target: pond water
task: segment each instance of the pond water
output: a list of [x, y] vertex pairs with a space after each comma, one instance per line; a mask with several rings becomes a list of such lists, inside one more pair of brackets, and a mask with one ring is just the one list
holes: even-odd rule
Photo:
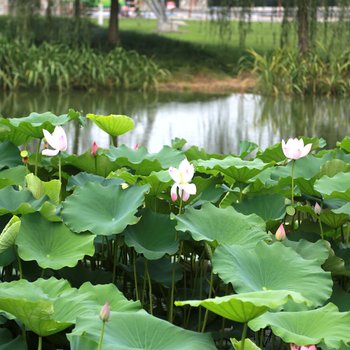
[[[146, 146], [150, 152], [157, 152], [163, 145], [168, 144], [176, 137], [186, 139], [189, 145], [196, 145], [214, 153], [238, 153], [240, 140], [248, 140], [254, 142], [264, 148], [289, 137], [302, 135], [323, 137], [329, 146], [334, 146], [337, 141], [350, 134], [350, 116], [349, 99], [319, 98], [292, 98], [282, 97], [274, 98], [248, 94], [235, 94], [223, 96], [183, 93], [116, 93], [104, 92], [92, 93], [75, 92], [67, 94], [52, 93], [48, 94], [30, 93], [0, 94], [0, 114], [5, 117], [15, 117], [26, 116], [33, 111], [41, 113], [47, 111], [57, 114], [66, 113], [70, 107], [85, 113], [106, 114], [126, 114], [135, 120], [135, 130], [118, 138], [120, 143], [124, 143], [131, 147], [136, 144]], [[69, 152], [81, 153], [88, 149], [94, 140], [102, 147], [107, 147], [109, 143], [108, 135], [89, 122], [83, 130], [72, 123], [67, 130], [70, 141], [75, 138], [75, 142], [71, 142]]]

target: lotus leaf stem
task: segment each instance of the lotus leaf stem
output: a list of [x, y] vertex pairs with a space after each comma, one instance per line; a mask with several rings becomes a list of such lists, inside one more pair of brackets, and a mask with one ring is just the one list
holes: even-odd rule
[[39, 336], [38, 341], [38, 348], [36, 349], [41, 350], [42, 350], [42, 336]]
[[38, 142], [36, 153], [35, 164], [35, 168], [34, 172], [35, 176], [37, 176], [38, 168], [38, 155], [40, 151], [41, 141], [42, 143], [42, 138], [40, 138]]
[[245, 346], [245, 341], [247, 334], [247, 323], [245, 322], [243, 326], [243, 329], [241, 339], [241, 350], [244, 350]]
[[295, 160], [292, 160], [292, 187], [291, 191], [292, 189], [291, 196], [291, 203], [293, 207], [294, 205], [294, 170]]
[[145, 262], [147, 277], [149, 288], [149, 302], [150, 314], [153, 315], [153, 308], [152, 291], [152, 285], [149, 270], [148, 265], [148, 261], [146, 260], [145, 259], [146, 263]]
[[102, 348], [103, 337], [104, 335], [105, 323], [106, 322], [102, 321], [102, 327], [100, 336], [98, 345], [98, 349], [96, 350], [101, 350]]
[[135, 292], [136, 300], [139, 300], [138, 285], [137, 278], [136, 261], [136, 252], [134, 248], [133, 253], [133, 266], [134, 278], [135, 288]]
[[[204, 318], [201, 332], [204, 333], [206, 327], [208, 316], [209, 311], [210, 310], [206, 309]], [[212, 296], [212, 292], [213, 276], [213, 269], [211, 269], [210, 280], [210, 286], [209, 291], [208, 298], [211, 298]]]

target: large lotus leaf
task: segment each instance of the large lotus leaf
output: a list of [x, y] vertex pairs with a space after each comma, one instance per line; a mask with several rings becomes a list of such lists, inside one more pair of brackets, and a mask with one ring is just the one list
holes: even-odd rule
[[265, 223], [261, 218], [254, 214], [246, 215], [239, 213], [232, 207], [223, 208], [218, 208], [210, 203], [205, 203], [201, 208], [197, 210], [191, 207], [181, 215], [171, 217], [177, 220], [176, 229], [183, 232], [189, 231], [195, 241], [199, 241], [203, 240], [220, 244], [236, 244], [242, 246], [254, 246], [257, 242], [266, 238]]
[[24, 144], [28, 142], [30, 138], [31, 137], [26, 134], [25, 134], [16, 127], [11, 124], [8, 118], [4, 118], [0, 117], [0, 139], [1, 141], [5, 141], [14, 145], [19, 146]]
[[[44, 336], [56, 333], [70, 326], [72, 322], [62, 322], [54, 320], [54, 310], [53, 303], [55, 299], [59, 299], [63, 293], [70, 289], [70, 287], [67, 281], [51, 278], [47, 280], [40, 279], [31, 283], [24, 279], [8, 283], [6, 282], [1, 284], [0, 293], [0, 309], [12, 315], [20, 320], [26, 327], [39, 335]], [[68, 307], [74, 307], [74, 304], [70, 304]]]
[[24, 190], [18, 191], [11, 187], [7, 187], [0, 190], [0, 215], [8, 213], [11, 213], [15, 215], [32, 213], [40, 209], [40, 208], [48, 197], [43, 197], [39, 199], [35, 199], [30, 191]]
[[39, 213], [34, 213], [23, 216], [21, 223], [21, 227], [16, 240], [18, 248], [18, 253], [21, 258], [26, 261], [36, 260], [39, 266], [43, 268], [51, 268], [57, 270], [66, 266], [72, 267], [76, 265], [78, 261], [86, 255], [92, 256], [94, 253], [94, 236], [90, 234], [76, 234], [71, 231], [62, 223], [56, 223], [48, 221], [42, 217]]
[[[261, 350], [255, 343], [248, 338], [247, 337], [244, 341], [244, 349], [247, 350]], [[242, 345], [242, 341], [238, 341], [237, 339], [233, 338], [230, 339], [230, 340], [233, 346], [234, 350], [240, 350], [243, 348]]]
[[150, 154], [145, 147], [141, 147], [135, 150], [124, 145], [122, 145], [118, 148], [111, 146], [108, 153], [106, 153], [110, 160], [122, 167], [128, 167], [134, 170], [136, 174], [145, 175], [149, 175], [152, 171], [156, 172], [170, 167], [171, 166], [177, 166], [184, 158], [183, 153], [168, 146], [165, 146], [157, 153]]
[[342, 160], [338, 159], [332, 159], [323, 164], [320, 170], [320, 177], [325, 176], [332, 177], [341, 172], [349, 172], [350, 170], [350, 164], [347, 163]]
[[337, 146], [344, 150], [346, 152], [350, 153], [350, 137], [348, 136], [344, 138], [341, 142], [337, 142]]
[[[69, 155], [63, 152], [61, 155], [62, 166], [73, 166], [78, 169], [83, 171], [105, 177], [112, 171], [120, 168], [120, 166], [112, 161], [105, 155], [103, 151], [98, 151], [94, 158], [91, 154], [90, 150], [80, 155]], [[52, 158], [51, 162], [58, 166], [58, 162], [57, 157], [53, 159]], [[57, 164], [53, 163], [56, 162]]]
[[21, 224], [19, 217], [15, 216], [13, 216], [9, 222], [7, 224], [3, 230], [0, 236], [0, 253], [1, 253], [5, 252], [8, 248], [12, 247], [15, 243], [16, 238], [18, 234]]
[[179, 243], [176, 237], [175, 223], [171, 221], [169, 215], [156, 213], [148, 210], [142, 212], [142, 217], [138, 224], [128, 227], [125, 233], [125, 243], [130, 247], [134, 247], [137, 252], [144, 255], [148, 260], [158, 260], [166, 254], [172, 255], [177, 252]]
[[318, 240], [317, 242], [313, 243], [306, 240], [302, 239], [298, 241], [293, 241], [286, 239], [282, 241], [282, 244], [293, 249], [295, 251], [303, 258], [306, 260], [316, 260], [320, 266], [326, 261], [330, 253], [331, 248], [329, 242], [324, 240]]
[[0, 188], [5, 188], [3, 187], [15, 185], [23, 186], [25, 177], [27, 175], [28, 171], [26, 167], [24, 166], [18, 166], [0, 171]]
[[143, 203], [145, 194], [149, 191], [149, 186], [133, 186], [123, 190], [120, 185], [113, 184], [106, 186], [96, 183], [89, 182], [82, 187], [77, 188], [71, 196], [67, 197], [63, 204], [62, 215], [64, 222], [75, 232], [79, 232], [90, 231], [95, 234], [100, 235], [109, 235], [121, 233], [129, 225], [134, 225], [139, 221], [139, 217], [135, 216], [138, 209]]
[[[130, 349], [157, 350], [181, 350], [185, 349], [198, 350], [216, 350], [215, 345], [210, 335], [192, 332], [171, 324], [168, 322], [144, 313], [125, 313], [111, 312], [110, 321], [105, 324], [105, 331], [103, 341], [103, 350], [126, 350]], [[72, 350], [82, 350], [80, 337], [89, 340], [83, 342], [84, 346], [84, 350], [96, 350], [98, 344], [101, 331], [101, 321], [97, 317], [93, 318], [78, 318], [76, 325], [72, 333], [68, 334]]]
[[254, 150], [258, 149], [259, 146], [255, 143], [245, 140], [243, 141], [241, 141], [239, 147], [239, 156], [243, 159], [253, 152]]
[[174, 182], [173, 181], [170, 176], [169, 171], [165, 170], [161, 171], [155, 172], [151, 172], [151, 174], [147, 176], [140, 176], [141, 178], [140, 184], [149, 184], [150, 186], [150, 195], [152, 196], [156, 196], [170, 189], [170, 184]]
[[339, 173], [331, 178], [327, 176], [323, 176], [323, 177], [316, 181], [314, 186], [316, 190], [325, 196], [335, 198], [340, 198], [345, 200], [350, 201], [350, 172], [345, 173]]
[[27, 350], [27, 346], [22, 336], [18, 336], [14, 339], [12, 333], [7, 329], [0, 329], [0, 350]]
[[7, 167], [9, 168], [17, 166], [22, 164], [22, 160], [20, 156], [20, 152], [18, 148], [13, 144], [10, 142], [6, 141], [0, 143], [0, 169]]
[[120, 184], [124, 182], [124, 180], [119, 178], [107, 179], [101, 176], [96, 175], [87, 173], [85, 172], [81, 172], [76, 175], [69, 177], [66, 189], [69, 191], [75, 188], [76, 187], [80, 187], [84, 186], [87, 182], [95, 182], [99, 183], [103, 185], [108, 185], [113, 183], [116, 184]]
[[280, 220], [284, 217], [286, 213], [285, 198], [283, 195], [276, 193], [277, 194], [271, 193], [273, 194], [260, 194], [253, 196], [245, 197], [241, 203], [234, 204], [234, 208], [239, 212], [248, 215], [253, 213], [259, 216], [266, 221], [271, 221]]
[[343, 214], [350, 215], [350, 202], [349, 202], [337, 209], [333, 209], [332, 211], [337, 214]]
[[134, 123], [133, 119], [127, 116], [123, 115], [113, 115], [113, 114], [106, 116], [102, 115], [88, 114], [87, 118], [94, 122], [96, 125], [107, 133], [112, 136], [118, 136], [130, 131], [134, 128]]
[[206, 170], [215, 170], [237, 181], [242, 182], [246, 182], [258, 174], [266, 168], [273, 164], [268, 164], [259, 159], [255, 159], [251, 161], [242, 160], [242, 159], [238, 157], [229, 156], [221, 160], [221, 159], [198, 160], [196, 164], [197, 166], [197, 170], [201, 172], [206, 172]]
[[337, 308], [334, 304], [329, 303], [325, 306], [315, 310], [296, 312], [288, 312], [272, 313], [268, 312], [249, 322], [249, 327], [255, 331], [270, 326], [274, 334], [282, 338], [285, 343], [294, 343], [298, 345], [323, 344], [329, 349], [333, 349], [350, 348], [346, 343], [350, 343], [350, 334], [349, 330], [350, 324], [350, 312], [339, 312]]
[[53, 131], [55, 126], [62, 125], [73, 119], [79, 118], [80, 114], [72, 110], [70, 110], [68, 114], [65, 114], [58, 116], [50, 112], [41, 113], [41, 114], [33, 112], [29, 116], [20, 118], [12, 118], [8, 119], [9, 123], [21, 132], [26, 135], [33, 138], [43, 138], [43, 134], [42, 130], [45, 129], [51, 132]]
[[300, 293], [284, 290], [264, 290], [255, 292], [243, 293], [201, 300], [176, 301], [174, 305], [179, 306], [189, 305], [196, 307], [202, 306], [215, 313], [221, 316], [237, 322], [245, 323], [261, 315], [270, 309], [275, 309], [279, 308], [285, 304], [290, 300], [292, 300], [297, 303], [309, 303]]
[[332, 281], [330, 273], [323, 270], [318, 262], [314, 260], [305, 260], [291, 248], [286, 247], [279, 242], [269, 245], [264, 242], [259, 242], [254, 249], [247, 250], [237, 245], [227, 246], [219, 246], [216, 250], [213, 257], [213, 270], [227, 283], [231, 283], [238, 293], [265, 290], [287, 290], [300, 293], [306, 298], [311, 301], [314, 306], [322, 305], [329, 297], [332, 291]]
[[55, 179], [47, 182], [41, 181], [38, 177], [31, 173], [26, 176], [27, 189], [33, 193], [34, 198], [38, 199], [46, 195], [47, 195], [50, 200], [55, 204], [59, 204], [59, 200], [61, 188], [61, 182]]

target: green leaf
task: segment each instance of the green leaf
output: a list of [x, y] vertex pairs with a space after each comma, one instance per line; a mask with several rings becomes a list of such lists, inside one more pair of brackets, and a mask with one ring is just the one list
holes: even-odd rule
[[240, 144], [239, 155], [242, 159], [249, 155], [251, 153], [258, 148], [258, 145], [255, 143], [248, 141], [244, 140], [246, 141], [241, 141]]
[[254, 196], [249, 196], [245, 197], [241, 203], [237, 203], [233, 205], [237, 211], [246, 215], [253, 214], [253, 213], [261, 217], [265, 222], [270, 221], [276, 221], [280, 220], [285, 216], [286, 212], [285, 201], [285, 197], [280, 194], [266, 194], [258, 194]]
[[201, 172], [205, 173], [208, 169], [209, 171], [215, 170], [223, 174], [236, 181], [244, 183], [248, 182], [248, 180], [252, 178], [261, 172], [266, 168], [272, 165], [265, 163], [259, 159], [255, 159], [251, 161], [242, 160], [242, 159], [238, 157], [229, 156], [221, 160], [221, 159], [198, 160], [196, 164], [196, 169]]
[[130, 226], [126, 229], [125, 236], [125, 242], [127, 246], [135, 248], [136, 252], [144, 255], [148, 260], [157, 260], [167, 254], [171, 255], [177, 252], [179, 244], [178, 240], [176, 238], [177, 234], [175, 228], [175, 223], [169, 219], [169, 215], [161, 214], [152, 212], [149, 210], [142, 211], [142, 218], [136, 225]]
[[350, 202], [349, 202], [337, 209], [334, 209], [331, 211], [337, 214], [343, 214], [350, 215]]
[[24, 184], [25, 177], [28, 172], [27, 168], [24, 166], [20, 165], [12, 168], [0, 171], [0, 188], [3, 188], [7, 186], [17, 185], [19, 186], [23, 186]]
[[328, 161], [321, 166], [320, 173], [320, 177], [325, 176], [332, 177], [336, 175], [341, 172], [349, 172], [350, 170], [350, 164], [347, 163], [339, 159], [333, 159], [329, 161]]
[[120, 184], [124, 182], [126, 182], [122, 179], [115, 178], [111, 179], [107, 179], [101, 176], [96, 175], [87, 173], [85, 172], [81, 172], [76, 175], [69, 177], [68, 182], [66, 189], [69, 191], [75, 188], [76, 187], [80, 187], [84, 186], [87, 182], [95, 182], [99, 183], [103, 185], [116, 184]]
[[0, 329], [0, 350], [14, 350], [12, 349], [19, 350], [27, 350], [27, 346], [22, 336], [18, 336], [14, 339], [12, 333], [7, 329]]
[[47, 195], [50, 200], [55, 204], [59, 204], [59, 200], [61, 188], [61, 183], [60, 181], [55, 179], [47, 182], [41, 181], [38, 177], [31, 173], [26, 176], [26, 180], [28, 189], [32, 192], [34, 198], [38, 199], [46, 195]]
[[57, 270], [66, 266], [72, 267], [76, 265], [78, 261], [86, 255], [93, 256], [94, 252], [94, 240], [95, 236], [88, 234], [79, 235], [72, 232], [62, 223], [54, 223], [46, 220], [38, 213], [25, 215], [22, 219], [21, 227], [16, 240], [18, 248], [18, 253], [21, 258], [26, 261], [36, 260], [39, 266], [43, 268], [51, 268]]
[[21, 223], [21, 222], [18, 216], [13, 216], [9, 222], [7, 224], [3, 230], [0, 236], [0, 253], [2, 253], [6, 251], [10, 247], [14, 246], [16, 238], [20, 229]]
[[343, 141], [337, 143], [338, 148], [339, 147], [348, 153], [350, 153], [350, 137], [348, 136], [346, 137], [342, 140]]
[[291, 300], [297, 303], [301, 303], [310, 304], [300, 293], [283, 290], [264, 290], [255, 292], [243, 293], [201, 300], [176, 301], [175, 306], [183, 306], [188, 305], [196, 307], [202, 306], [211, 311], [221, 316], [236, 322], [245, 323], [261, 315], [270, 309], [275, 309], [279, 308]]
[[0, 190], [0, 215], [8, 213], [11, 213], [15, 215], [32, 213], [39, 210], [47, 198], [45, 197], [36, 200], [32, 195], [30, 191], [26, 190], [18, 191], [11, 187], [7, 187]]
[[[244, 349], [247, 350], [262, 350], [257, 345], [248, 338], [247, 337], [244, 341]], [[230, 340], [232, 344], [234, 349], [237, 350], [241, 350], [242, 348], [242, 341], [239, 341], [234, 338], [231, 338]]]
[[317, 180], [314, 185], [315, 189], [326, 197], [339, 198], [343, 199], [350, 202], [350, 172], [347, 173], [339, 173], [332, 177], [324, 176]]
[[[111, 312], [110, 321], [105, 324], [105, 331], [103, 341], [103, 350], [126, 350], [130, 349], [157, 350], [181, 350], [185, 349], [198, 350], [215, 350], [216, 348], [212, 339], [209, 334], [196, 333], [173, 325], [165, 321], [144, 313], [125, 313]], [[68, 338], [71, 346], [71, 350], [81, 350], [84, 343], [84, 350], [96, 350], [98, 344], [101, 331], [101, 321], [96, 317], [94, 318], [78, 318], [76, 326], [72, 333], [68, 334]], [[87, 343], [89, 347], [85, 347]]]
[[237, 292], [246, 292], [266, 290], [285, 290], [297, 292], [301, 294], [306, 298], [311, 301], [314, 306], [322, 305], [329, 297], [332, 291], [332, 281], [330, 273], [324, 271], [316, 260], [305, 260], [292, 249], [284, 246], [280, 241], [270, 245], [263, 242], [259, 242], [254, 249], [242, 249], [239, 245], [225, 246], [219, 246], [216, 250], [213, 257], [213, 270], [222, 278], [224, 282], [232, 284]]
[[87, 114], [87, 118], [96, 124], [99, 128], [103, 130], [111, 136], [118, 136], [124, 134], [129, 131], [131, 131], [134, 127], [134, 123], [133, 119], [127, 116], [123, 115], [113, 115], [113, 114], [106, 116], [103, 115]]
[[77, 188], [71, 196], [67, 197], [63, 203], [62, 216], [63, 220], [72, 231], [79, 232], [90, 231], [95, 234], [100, 235], [105, 235], [120, 234], [129, 225], [134, 225], [139, 221], [139, 217], [135, 216], [139, 207], [143, 204], [145, 194], [149, 191], [149, 186], [133, 186], [123, 190], [120, 185], [111, 184], [105, 187], [98, 183], [87, 183], [82, 187]]
[[231, 244], [244, 245], [245, 247], [254, 246], [257, 242], [266, 238], [265, 225], [264, 221], [255, 214], [247, 215], [239, 213], [232, 207], [228, 207], [224, 209], [215, 207], [212, 203], [206, 203], [198, 210], [191, 207], [183, 214], [176, 216], [172, 215], [172, 218], [177, 220], [177, 224], [176, 229], [184, 232], [189, 231], [194, 240], [199, 241], [203, 241], [215, 242], [218, 244]]
[[6, 141], [0, 143], [0, 169], [7, 167], [9, 168], [17, 166], [22, 164], [22, 160], [20, 156], [20, 152], [18, 148], [13, 144], [10, 142]]
[[294, 343], [298, 345], [322, 344], [326, 345], [328, 349], [339, 349], [343, 346], [349, 349], [350, 335], [349, 331], [350, 319], [350, 312], [339, 312], [337, 308], [334, 304], [329, 303], [325, 306], [315, 310], [294, 312], [266, 313], [259, 317], [249, 322], [249, 327], [255, 331], [270, 326], [274, 334], [282, 338], [285, 343]]

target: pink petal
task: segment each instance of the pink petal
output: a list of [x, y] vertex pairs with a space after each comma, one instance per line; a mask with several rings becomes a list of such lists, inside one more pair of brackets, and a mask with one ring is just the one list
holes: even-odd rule
[[298, 346], [294, 344], [290, 344], [290, 349], [293, 350], [299, 350], [299, 346]]
[[42, 151], [42, 155], [50, 156], [54, 156], [58, 154], [59, 152], [59, 150], [57, 149], [52, 150], [50, 149], [45, 149]]
[[181, 182], [181, 178], [180, 173], [178, 169], [173, 167], [170, 167], [169, 169], [169, 173], [171, 177], [176, 183], [180, 183]]
[[189, 199], [190, 195], [189, 193], [184, 190], [183, 191], [182, 196], [182, 200], [185, 202]]
[[56, 145], [56, 147], [55, 148], [52, 144], [52, 147], [60, 150], [63, 151], [67, 149], [67, 139], [66, 134], [62, 126], [56, 126], [52, 136], [54, 138]]
[[183, 174], [182, 179], [184, 183], [190, 182], [193, 177], [194, 173], [194, 169], [193, 165], [190, 164], [186, 158], [180, 163], [179, 168], [179, 172]]
[[301, 153], [301, 157], [305, 157], [311, 150], [312, 146], [312, 144], [308, 144], [304, 147], [303, 148]]
[[174, 203], [177, 199], [177, 189], [178, 185], [175, 183], [176, 184], [172, 185], [171, 190], [171, 198]]
[[277, 230], [275, 234], [275, 238], [280, 241], [286, 238], [286, 234], [283, 224], [281, 224]]

